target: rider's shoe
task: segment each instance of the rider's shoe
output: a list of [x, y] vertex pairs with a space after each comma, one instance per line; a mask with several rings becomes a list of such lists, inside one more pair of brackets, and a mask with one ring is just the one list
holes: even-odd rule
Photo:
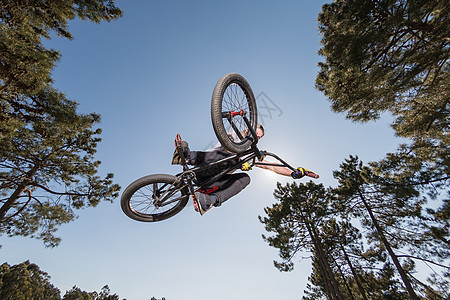
[[[187, 164], [191, 163], [190, 162], [190, 151], [188, 145], [189, 144], [185, 141], [182, 141], [181, 136], [178, 134], [177, 133], [175, 140], [175, 148], [180, 147], [181, 147]], [[177, 150], [178, 149], [175, 149], [172, 160], [172, 165], [178, 164], [182, 164], [182, 161], [180, 155]]]
[[214, 206], [214, 202], [212, 196], [198, 192], [195, 192], [194, 207], [194, 209], [200, 213], [202, 215]]

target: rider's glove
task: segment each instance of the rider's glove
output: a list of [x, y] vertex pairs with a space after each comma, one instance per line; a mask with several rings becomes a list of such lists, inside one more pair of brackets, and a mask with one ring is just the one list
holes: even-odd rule
[[244, 171], [250, 171], [252, 169], [251, 165], [247, 162], [245, 162], [245, 163], [241, 165], [241, 170]]
[[263, 161], [265, 157], [267, 152], [265, 151], [260, 151], [260, 157], [258, 159], [259, 161]]
[[307, 171], [303, 168], [300, 167], [296, 169], [297, 170], [291, 173], [292, 178], [297, 179], [299, 179], [305, 176], [305, 171]]

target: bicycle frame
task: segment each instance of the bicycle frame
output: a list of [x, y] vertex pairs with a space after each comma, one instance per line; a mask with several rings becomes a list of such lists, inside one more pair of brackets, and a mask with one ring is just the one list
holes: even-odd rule
[[[178, 198], [167, 201], [174, 194], [187, 187], [190, 195], [194, 195], [195, 191], [200, 187], [206, 187], [223, 177], [225, 175], [233, 172], [240, 168], [242, 164], [252, 161], [250, 166], [261, 165], [268, 165], [273, 166], [286, 167], [295, 172], [295, 169], [275, 154], [264, 151], [262, 152], [253, 144], [250, 149], [242, 153], [235, 154], [204, 166], [200, 166], [189, 168], [184, 157], [183, 151], [178, 151], [181, 158], [184, 171], [182, 173], [176, 174], [177, 180], [172, 184], [175, 188], [170, 187], [162, 194], [164, 195], [158, 197], [154, 194], [161, 189], [156, 189], [153, 196], [155, 207], [161, 207], [177, 201], [181, 198]], [[221, 172], [202, 182], [198, 182], [195, 174], [213, 167], [236, 159], [236, 158], [240, 160], [230, 167], [224, 168]], [[264, 156], [270, 156], [278, 160], [281, 163], [264, 163], [256, 160], [261, 158]], [[178, 184], [184, 182], [180, 185]]]
[[[298, 179], [306, 175], [315, 178], [319, 178], [315, 173], [302, 168], [294, 168], [275, 154], [259, 150], [257, 146], [258, 140], [263, 134], [263, 128], [257, 125], [257, 111], [256, 100], [249, 84], [240, 74], [230, 73], [221, 77], [215, 86], [211, 100], [211, 119], [214, 131], [219, 142], [229, 153], [198, 153], [199, 155], [194, 158], [203, 165], [188, 166], [182, 146], [183, 142], [178, 134], [175, 140], [176, 150], [173, 161], [181, 164], [183, 169], [175, 176], [167, 174], [151, 174], [134, 180], [124, 191], [121, 198], [121, 208], [128, 217], [137, 221], [148, 222], [154, 222], [164, 220], [173, 216], [181, 211], [186, 205], [190, 197], [193, 197], [194, 204], [200, 205], [195, 197], [196, 191], [207, 194], [214, 193], [218, 188], [225, 192], [223, 199], [238, 192], [237, 184], [235, 191], [232, 183], [244, 174], [227, 175], [239, 169], [247, 171], [256, 166]], [[228, 196], [226, 187], [222, 186], [222, 182], [231, 185]], [[273, 158], [271, 162], [264, 160], [266, 156]], [[220, 191], [215, 195], [220, 196]], [[199, 212], [203, 212], [200, 206]], [[222, 159], [213, 161], [218, 158]]]
[[[286, 167], [295, 173], [296, 169], [283, 160], [275, 154], [264, 151], [260, 151], [255, 144], [258, 139], [256, 132], [251, 126], [244, 112], [240, 111], [241, 112], [230, 112], [222, 113], [223, 118], [227, 119], [231, 124], [238, 136], [243, 137], [232, 122], [231, 118], [236, 115], [241, 115], [250, 130], [250, 136], [245, 138], [250, 139], [253, 141], [250, 148], [242, 153], [238, 153], [214, 162], [208, 164], [204, 166], [200, 166], [189, 168], [188, 166], [181, 146], [177, 146], [176, 149], [181, 159], [181, 163], [183, 166], [183, 172], [176, 175], [177, 179], [160, 198], [155, 195], [159, 189], [154, 192], [153, 198], [155, 199], [153, 203], [156, 207], [161, 207], [180, 200], [181, 197], [166, 202], [172, 195], [187, 187], [191, 196], [192, 196], [199, 187], [206, 187], [220, 179], [225, 175], [233, 172], [240, 168], [244, 163], [252, 161], [250, 166], [260, 165]], [[202, 182], [198, 182], [196, 174], [200, 172], [238, 158], [238, 162], [227, 168], [224, 168], [221, 172]], [[280, 162], [278, 163], [273, 163], [261, 162], [265, 156], [271, 156]], [[312, 177], [313, 172], [305, 174]], [[181, 181], [184, 184], [178, 185]], [[171, 188], [175, 185], [175, 189]]]

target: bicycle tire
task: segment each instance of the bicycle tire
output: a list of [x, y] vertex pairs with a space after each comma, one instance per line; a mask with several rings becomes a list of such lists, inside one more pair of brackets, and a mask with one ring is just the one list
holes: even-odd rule
[[142, 177], [131, 183], [124, 191], [121, 198], [121, 208], [126, 215], [132, 219], [143, 222], [154, 222], [164, 220], [173, 216], [180, 212], [187, 204], [189, 197], [187, 187], [184, 187], [176, 193], [173, 204], [167, 207], [158, 208], [154, 206], [154, 197], [153, 199], [155, 184], [160, 187], [156, 189], [158, 190], [161, 188], [175, 188], [171, 185], [178, 179], [175, 176], [166, 174], [155, 174]]
[[[238, 153], [246, 151], [252, 145], [252, 140], [246, 138], [240, 139], [236, 136], [234, 139], [229, 135], [231, 130], [233, 130], [229, 121], [223, 117], [223, 112], [230, 111], [238, 112], [242, 110], [246, 113], [247, 117], [252, 128], [256, 131], [257, 123], [257, 109], [255, 97], [249, 84], [243, 76], [235, 73], [230, 73], [221, 77], [217, 83], [214, 89], [211, 102], [211, 118], [214, 131], [219, 141], [224, 148], [231, 152]], [[244, 131], [248, 126], [240, 115], [232, 117], [232, 121], [237, 128], [239, 132]], [[258, 143], [256, 139], [255, 144]]]

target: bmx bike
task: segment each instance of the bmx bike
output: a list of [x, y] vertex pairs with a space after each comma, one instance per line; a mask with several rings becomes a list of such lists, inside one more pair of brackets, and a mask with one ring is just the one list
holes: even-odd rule
[[[252, 166], [257, 165], [266, 165], [286, 167], [293, 171], [297, 170], [291, 166], [275, 154], [264, 151], [260, 151], [257, 147], [258, 138], [256, 133], [257, 123], [257, 110], [256, 101], [252, 90], [246, 79], [237, 73], [230, 73], [220, 78], [214, 89], [211, 102], [211, 118], [215, 134], [223, 147], [234, 154], [218, 161], [202, 166], [188, 167], [181, 145], [177, 145], [176, 149], [180, 157], [184, 172], [175, 175], [163, 174], [147, 175], [132, 182], [124, 191], [121, 198], [121, 207], [124, 213], [132, 219], [144, 222], [156, 222], [172, 217], [182, 210], [196, 191], [213, 183], [226, 174], [233, 172], [241, 167], [244, 163], [248, 163]], [[212, 167], [227, 165], [222, 171], [201, 182], [197, 178], [196, 174]], [[275, 158], [279, 163], [261, 162], [266, 155]], [[311, 171], [305, 169], [305, 175], [314, 178], [320, 177]]]

